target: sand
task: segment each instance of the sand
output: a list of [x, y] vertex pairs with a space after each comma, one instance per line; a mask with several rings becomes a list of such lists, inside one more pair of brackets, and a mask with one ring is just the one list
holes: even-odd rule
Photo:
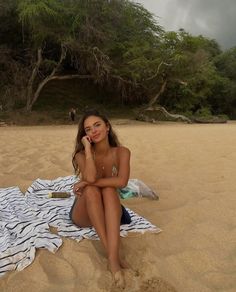
[[[125, 291], [174, 291], [185, 292], [236, 291], [236, 218], [235, 214], [236, 192], [236, 123], [211, 125], [163, 123], [156, 125], [135, 122], [125, 125], [114, 125], [121, 140], [132, 152], [131, 177], [140, 179], [159, 192], [160, 200], [155, 202], [145, 198], [127, 199], [124, 204], [161, 228], [163, 232], [159, 234], [133, 234], [122, 239], [122, 248], [127, 260], [134, 268], [135, 272], [127, 271], [125, 275], [127, 284]], [[99, 241], [84, 240], [80, 243], [64, 238], [62, 247], [54, 254], [44, 250], [37, 250], [35, 261], [22, 272], [12, 271], [0, 279], [0, 291], [88, 291], [119, 291], [113, 286], [111, 274], [106, 270], [106, 260]], [[72, 174], [71, 158], [77, 126], [7, 127], [0, 128], [0, 187], [19, 186], [24, 192], [35, 178], [49, 179]]]

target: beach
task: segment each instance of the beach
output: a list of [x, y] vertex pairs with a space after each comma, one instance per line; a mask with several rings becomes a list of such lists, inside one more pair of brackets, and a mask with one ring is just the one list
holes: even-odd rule
[[[161, 233], [132, 234], [121, 239], [122, 251], [128, 263], [133, 267], [133, 271], [125, 270], [126, 288], [122, 291], [199, 292], [236, 292], [236, 218], [235, 214], [236, 200], [236, 122], [224, 124], [197, 124], [167, 123], [151, 124], [133, 121], [123, 123], [114, 121], [114, 127], [122, 143], [131, 150], [131, 178], [140, 179], [157, 192], [160, 198], [157, 202], [147, 198], [133, 198], [123, 201], [123, 204], [162, 229]], [[32, 126], [22, 127], [12, 126], [0, 128], [0, 188], [19, 186], [24, 193], [35, 179], [53, 179], [74, 174], [71, 161], [77, 130], [77, 125], [67, 125], [63, 126]], [[55, 254], [43, 249], [37, 250], [34, 262], [22, 271], [12, 271], [0, 278], [0, 292], [18, 291], [33, 291], [37, 292], [56, 291], [88, 291], [118, 291], [112, 284], [112, 278], [107, 266], [103, 250], [99, 241], [84, 240], [80, 242], [70, 239], [63, 239], [63, 244]]]

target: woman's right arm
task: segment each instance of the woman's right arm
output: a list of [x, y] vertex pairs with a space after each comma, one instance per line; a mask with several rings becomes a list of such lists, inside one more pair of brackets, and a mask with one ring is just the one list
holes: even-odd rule
[[87, 181], [89, 183], [94, 183], [96, 180], [97, 176], [97, 172], [93, 156], [92, 149], [91, 145], [86, 145], [85, 148], [84, 153], [80, 152], [76, 154], [75, 158], [82, 176], [82, 179], [83, 181]]

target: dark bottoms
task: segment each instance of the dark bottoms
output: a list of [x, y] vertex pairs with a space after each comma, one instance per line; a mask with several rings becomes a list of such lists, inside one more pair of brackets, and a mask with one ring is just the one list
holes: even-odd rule
[[[130, 224], [131, 222], [131, 218], [129, 213], [122, 204], [121, 206], [122, 210], [121, 222], [120, 223], [121, 225], [126, 224]], [[77, 198], [75, 198], [75, 199], [69, 214], [69, 219], [70, 217], [71, 221], [73, 221], [72, 218], [72, 212], [75, 204], [77, 200]]]
[[73, 204], [69, 213], [69, 217], [72, 222], [73, 220], [72, 219], [72, 215], [73, 209], [75, 205], [78, 198], [79, 197], [75, 197], [74, 203]]
[[130, 224], [131, 222], [131, 218], [129, 213], [125, 208], [123, 205], [121, 205], [122, 209], [121, 224], [121, 225], [126, 224]]

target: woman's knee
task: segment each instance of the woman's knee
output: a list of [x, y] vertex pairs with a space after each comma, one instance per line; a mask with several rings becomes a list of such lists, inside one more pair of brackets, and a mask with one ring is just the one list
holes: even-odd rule
[[90, 201], [101, 199], [101, 192], [99, 188], [94, 186], [86, 186], [83, 191], [83, 196], [85, 196], [87, 201], [88, 199]]
[[117, 189], [113, 187], [104, 187], [102, 190], [102, 194], [117, 194]]
[[118, 202], [119, 202], [119, 198], [118, 193], [116, 188], [110, 187], [106, 187], [102, 189], [102, 193], [103, 201], [107, 201], [114, 200]]

